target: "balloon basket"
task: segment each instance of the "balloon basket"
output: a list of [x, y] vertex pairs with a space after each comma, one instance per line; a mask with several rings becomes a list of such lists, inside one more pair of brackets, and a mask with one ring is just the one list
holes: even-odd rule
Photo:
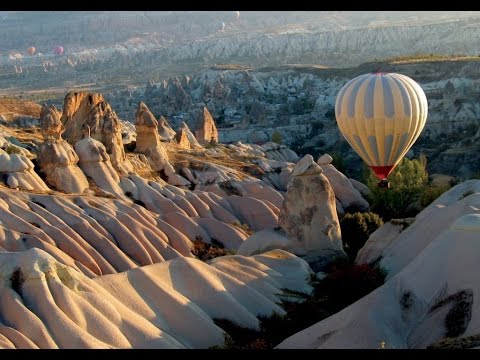
[[377, 184], [379, 188], [390, 188], [390, 184], [388, 180], [386, 178], [381, 180]]

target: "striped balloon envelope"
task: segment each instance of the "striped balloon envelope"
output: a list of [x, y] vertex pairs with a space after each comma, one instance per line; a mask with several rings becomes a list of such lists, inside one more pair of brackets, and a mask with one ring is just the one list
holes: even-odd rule
[[342, 134], [350, 145], [362, 159], [374, 172], [379, 179], [383, 180], [387, 178], [418, 138], [426, 123], [428, 108], [427, 100], [425, 94], [419, 85], [412, 79], [404, 75], [396, 73], [370, 73], [356, 77], [345, 84], [338, 93], [335, 106], [335, 114], [338, 126]]

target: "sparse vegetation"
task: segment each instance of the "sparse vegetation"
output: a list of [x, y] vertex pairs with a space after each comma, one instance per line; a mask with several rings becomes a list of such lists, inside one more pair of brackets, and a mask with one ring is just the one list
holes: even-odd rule
[[214, 258], [227, 255], [231, 255], [234, 253], [226, 249], [218, 242], [214, 243], [212, 238], [212, 244], [205, 243], [202, 238], [197, 237], [193, 242], [192, 254], [196, 256], [200, 260], [205, 262]]
[[248, 224], [243, 224], [237, 221], [231, 224], [239, 228], [243, 231], [248, 235], [252, 235], [254, 232], [250, 227]]
[[442, 54], [438, 54], [428, 53], [430, 54], [422, 53], [417, 53], [417, 54], [398, 56], [385, 60], [391, 63], [413, 63], [417, 62], [438, 61], [465, 60], [476, 60], [479, 58], [475, 56], [468, 56], [464, 54], [454, 54], [450, 55]]
[[429, 205], [436, 199], [445, 192], [451, 188], [451, 186], [449, 185], [427, 185], [423, 190], [420, 197], [420, 203], [423, 208], [427, 207]]
[[429, 314], [440, 308], [447, 306], [451, 306], [445, 318], [445, 326], [446, 330], [445, 337], [457, 337], [463, 334], [467, 328], [469, 321], [470, 323], [473, 300], [473, 294], [472, 290], [468, 289], [459, 291], [439, 301], [430, 308]]
[[426, 347], [426, 349], [441, 349], [456, 350], [476, 348], [476, 347], [480, 346], [480, 334], [475, 334], [477, 335], [473, 335], [465, 337], [445, 338]]
[[461, 199], [462, 199], [470, 195], [474, 194], [474, 191], [470, 190], [466, 191], [465, 191], [460, 198]]
[[340, 220], [340, 224], [344, 248], [352, 262], [355, 258], [358, 252], [363, 246], [373, 232], [381, 226], [383, 225], [383, 221], [378, 214], [370, 212], [363, 213], [357, 212], [352, 214], [350, 213], [345, 214]]
[[218, 143], [214, 140], [213, 139], [209, 141], [205, 146], [206, 149], [210, 149], [215, 148], [218, 146]]
[[413, 295], [413, 293], [409, 291], [405, 291], [402, 295], [400, 301], [400, 305], [403, 311], [405, 311], [409, 309], [413, 304], [414, 300]]
[[332, 158], [332, 165], [339, 171], [344, 174], [347, 172], [344, 159], [343, 158], [341, 155], [335, 152], [330, 153], [330, 155]]
[[5, 149], [4, 149], [7, 154], [21, 154], [21, 150], [18, 146], [12, 145], [9, 144]]
[[[111, 199], [115, 199], [116, 198], [115, 195], [106, 192], [100, 188], [98, 186], [94, 181], [92, 178], [87, 175], [86, 176], [89, 185], [89, 189], [93, 191], [95, 196], [107, 198]], [[144, 206], [144, 205], [145, 204], [141, 205]]]
[[286, 338], [330, 316], [364, 296], [383, 284], [386, 274], [384, 270], [374, 266], [366, 265], [353, 265], [340, 261], [331, 267], [327, 275], [323, 280], [312, 282], [315, 288], [313, 295], [295, 293], [298, 297], [303, 298], [304, 302], [282, 301], [281, 306], [286, 311], [286, 315], [273, 314], [269, 317], [259, 317], [260, 323], [260, 331], [245, 328], [225, 319], [214, 319], [214, 322], [228, 333], [223, 348], [230, 349], [271, 349], [277, 345]]
[[467, 328], [469, 321], [470, 323], [473, 298], [473, 293], [470, 291], [465, 291], [460, 293], [454, 304], [450, 310], [447, 314], [445, 318], [445, 325], [447, 330], [446, 335], [448, 337], [457, 337], [463, 334]]
[[25, 280], [24, 279], [23, 274], [20, 268], [16, 268], [14, 272], [12, 274], [10, 279], [11, 287], [21, 298], [23, 289], [22, 291], [23, 284]]
[[346, 264], [338, 266], [338, 265], [333, 266], [329, 273], [320, 283], [315, 292], [317, 297], [327, 297], [329, 306], [330, 313], [332, 314], [337, 312], [368, 294], [375, 289], [383, 284], [387, 273], [384, 269], [377, 266], [373, 266], [366, 264], [359, 265], [353, 264]]
[[238, 189], [233, 186], [229, 180], [222, 182], [218, 183], [219, 187], [229, 195], [236, 195], [240, 196], [242, 195], [238, 190]]
[[278, 130], [274, 130], [271, 137], [271, 141], [276, 143], [278, 144], [282, 144], [282, 137], [279, 131]]

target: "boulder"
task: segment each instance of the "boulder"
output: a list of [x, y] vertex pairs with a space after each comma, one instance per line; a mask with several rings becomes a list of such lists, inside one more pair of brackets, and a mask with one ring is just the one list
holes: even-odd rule
[[330, 164], [333, 160], [333, 159], [329, 154], [325, 154], [321, 156], [320, 156], [317, 162], [320, 165], [326, 165]]
[[322, 173], [322, 168], [315, 163], [311, 155], [305, 155], [296, 165], [292, 172], [278, 220], [280, 225], [292, 242], [296, 254], [308, 256], [316, 264], [321, 264], [320, 268], [312, 269], [317, 272], [336, 255], [346, 257], [342, 244], [340, 227], [335, 204], [335, 195], [329, 181]]
[[359, 191], [355, 188], [347, 177], [339, 171], [331, 164], [323, 164], [322, 167], [324, 176], [328, 179], [332, 187], [337, 198], [346, 212], [365, 211], [369, 211], [369, 204], [362, 196]]
[[206, 107], [204, 106], [196, 120], [195, 127], [195, 136], [200, 144], [207, 144], [211, 142], [218, 143], [218, 132], [214, 121], [210, 113]]
[[182, 123], [179, 130], [176, 135], [176, 138], [177, 142], [182, 149], [191, 149], [202, 148], [202, 147], [185, 122], [182, 122]]
[[160, 116], [158, 120], [158, 132], [160, 136], [160, 140], [162, 141], [169, 142], [175, 139], [176, 134], [167, 121], [164, 116]]

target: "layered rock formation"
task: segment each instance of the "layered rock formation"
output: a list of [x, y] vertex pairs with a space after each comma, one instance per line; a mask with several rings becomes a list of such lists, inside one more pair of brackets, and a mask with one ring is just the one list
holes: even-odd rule
[[[470, 270], [477, 266], [477, 259], [480, 251], [477, 240], [480, 234], [480, 214], [469, 214], [458, 218], [438, 235], [399, 272], [381, 287], [333, 316], [298, 333], [282, 342], [278, 348], [347, 348], [364, 349], [368, 348], [405, 349], [433, 347], [439, 348], [464, 349], [478, 347], [478, 332], [479, 314], [474, 304], [479, 291], [477, 273]], [[452, 256], [462, 260], [452, 262]]]
[[69, 143], [63, 140], [61, 136], [65, 129], [60, 120], [60, 114], [53, 105], [49, 107], [45, 105], [42, 108], [40, 121], [42, 133], [44, 137], [44, 142], [39, 145], [37, 157], [40, 171], [44, 173], [48, 183], [56, 189], [68, 193], [83, 193], [89, 188], [87, 179], [84, 174], [77, 165], [79, 158]]
[[177, 131], [176, 138], [177, 142], [182, 149], [193, 149], [202, 148], [202, 147], [185, 122], [182, 122], [178, 132]]
[[173, 174], [174, 170], [168, 160], [168, 153], [166, 149], [160, 141], [160, 136], [158, 130], [158, 122], [145, 104], [141, 102], [137, 109], [135, 125], [137, 135], [136, 142], [135, 152], [141, 153], [147, 156], [151, 164], [153, 170], [158, 171], [164, 170], [168, 174]]
[[160, 140], [164, 141], [169, 142], [175, 139], [176, 133], [171, 127], [167, 120], [166, 120], [164, 116], [160, 116], [158, 120], [158, 132], [160, 136]]
[[33, 155], [27, 150], [13, 144], [1, 137], [0, 138], [0, 173], [3, 177], [4, 181], [8, 187], [32, 191], [48, 192], [50, 189], [38, 175], [34, 170], [34, 165], [29, 158]]
[[[0, 254], [2, 300], [0, 304], [0, 315], [3, 323], [0, 329], [0, 348], [205, 348], [224, 345], [225, 331], [213, 323], [215, 318], [223, 318], [245, 327], [260, 329], [260, 316], [285, 315], [285, 311], [277, 304], [289, 296], [283, 290], [309, 293], [313, 289], [307, 284], [310, 274], [309, 266], [297, 257], [279, 250], [250, 258], [232, 256], [214, 260], [210, 265], [194, 259], [179, 258], [160, 264], [139, 268], [125, 273], [98, 277], [90, 279], [73, 268], [61, 263], [40, 249], [33, 249], [25, 252]], [[198, 324], [201, 328], [191, 327], [192, 323]]]
[[48, 106], [45, 103], [42, 107], [40, 115], [40, 128], [43, 136], [45, 140], [50, 139], [61, 139], [61, 135], [65, 132], [65, 128], [62, 123], [60, 119], [61, 114], [54, 105]]
[[326, 177], [322, 174], [322, 170], [314, 161], [312, 155], [305, 155], [296, 165], [291, 175], [284, 201], [281, 208], [278, 222], [292, 242], [297, 254], [305, 255], [312, 259], [316, 258], [312, 267], [316, 272], [335, 256], [345, 256], [342, 245], [340, 228], [335, 205], [335, 194]]
[[92, 179], [99, 188], [113, 195], [123, 197], [123, 192], [119, 185], [120, 179], [118, 174], [113, 167], [105, 146], [101, 142], [90, 137], [90, 132], [88, 124], [86, 127], [86, 136], [75, 144], [75, 151], [78, 155], [79, 159], [79, 165], [83, 172]]
[[122, 174], [128, 173], [131, 169], [131, 165], [128, 161], [123, 147], [122, 134], [122, 127], [118, 118], [101, 94], [97, 93], [79, 92], [70, 92], [65, 97], [62, 117], [61, 121], [65, 127], [64, 137], [72, 146], [82, 139], [87, 124], [90, 129], [91, 137], [101, 142], [105, 147], [109, 155], [114, 168]]

